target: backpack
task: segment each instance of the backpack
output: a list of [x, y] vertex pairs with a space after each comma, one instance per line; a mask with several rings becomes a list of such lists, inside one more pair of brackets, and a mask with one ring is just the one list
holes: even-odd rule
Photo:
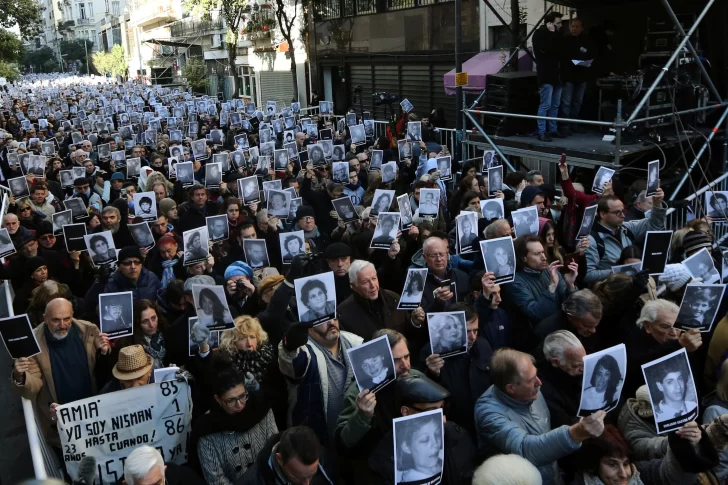
[[[598, 232], [592, 228], [592, 230], [590, 234], [595, 240], [600, 261], [603, 258], [605, 253], [605, 245], [603, 239], [600, 237], [598, 237]], [[619, 239], [621, 245], [621, 235], [622, 229], [630, 241], [634, 244], [635, 238], [633, 232], [627, 227], [621, 226], [618, 232], [620, 237]]]

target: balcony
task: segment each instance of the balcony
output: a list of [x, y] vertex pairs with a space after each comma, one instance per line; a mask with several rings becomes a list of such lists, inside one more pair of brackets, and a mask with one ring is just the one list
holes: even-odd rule
[[175, 20], [180, 14], [175, 6], [176, 2], [161, 0], [155, 0], [147, 2], [137, 1], [130, 10], [130, 24], [142, 27], [152, 24], [170, 22]]
[[80, 18], [75, 20], [75, 26], [84, 26], [93, 25], [94, 23], [92, 19], [84, 18]]
[[189, 19], [190, 18], [180, 20], [170, 25], [170, 34], [172, 38], [194, 35], [202, 35], [219, 30], [223, 30], [224, 28], [223, 20], [219, 15], [215, 14], [207, 17], [208, 18], [197, 18], [193, 20]]

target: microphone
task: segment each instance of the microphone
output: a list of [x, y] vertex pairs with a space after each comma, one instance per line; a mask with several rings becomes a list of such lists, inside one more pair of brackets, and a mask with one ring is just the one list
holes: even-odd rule
[[73, 481], [73, 485], [94, 485], [96, 474], [96, 458], [91, 456], [84, 456], [79, 463], [77, 478]]

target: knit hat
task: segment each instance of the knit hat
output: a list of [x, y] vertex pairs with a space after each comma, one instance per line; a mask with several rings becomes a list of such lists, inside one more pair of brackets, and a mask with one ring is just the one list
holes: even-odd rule
[[165, 198], [158, 202], [160, 213], [166, 215], [166, 214], [177, 206], [176, 202], [170, 198]]
[[548, 218], [540, 217], [538, 219], [539, 221], [538, 234], [541, 235], [541, 231], [542, 232], [545, 225], [549, 220]]
[[114, 172], [111, 176], [110, 180], [112, 181], [117, 180], [121, 180], [121, 181], [125, 180], [125, 179], [124, 175], [120, 172]]
[[653, 416], [653, 411], [650, 400], [648, 389], [646, 385], [641, 385], [638, 389], [635, 396], [637, 401], [634, 404], [634, 410], [640, 417], [645, 418], [649, 418]]
[[33, 232], [24, 227], [21, 226], [15, 234], [14, 237], [10, 236], [16, 248], [16, 249], [20, 249], [26, 244], [30, 242], [35, 240], [35, 236]]
[[540, 187], [536, 186], [526, 186], [521, 193], [520, 200], [520, 207], [528, 207], [536, 196], [543, 193]]
[[685, 266], [681, 264], [670, 264], [665, 266], [664, 272], [659, 278], [660, 283], [664, 283], [670, 291], [675, 292], [679, 290], [689, 282], [692, 277]]
[[131, 345], [120, 349], [117, 362], [112, 369], [113, 376], [122, 381], [135, 380], [147, 374], [153, 368], [153, 361], [151, 356], [148, 356], [141, 345]]
[[297, 209], [296, 216], [296, 222], [305, 217], [314, 217], [315, 219], [315, 212], [313, 208], [310, 206], [302, 205]]
[[73, 183], [74, 187], [85, 185], [89, 185], [89, 181], [88, 180], [86, 177], [78, 177], [80, 178], [76, 178]]
[[120, 263], [127, 259], [132, 258], [137, 258], [141, 260], [143, 259], [140, 250], [138, 246], [128, 246], [121, 249], [118, 255], [118, 259], [119, 263]]
[[324, 258], [328, 260], [329, 259], [334, 259], [348, 256], [351, 257], [352, 255], [352, 250], [350, 246], [341, 242], [337, 242], [332, 244], [328, 245], [324, 252]]
[[184, 292], [192, 292], [192, 285], [216, 285], [214, 278], [208, 275], [196, 275], [185, 280], [184, 287]]
[[53, 229], [52, 224], [48, 221], [41, 221], [37, 224], [36, 229], [36, 237], [39, 238], [44, 235], [49, 234], [53, 234]]
[[712, 248], [712, 243], [710, 237], [702, 231], [694, 230], [686, 234], [683, 239], [683, 247], [685, 255], [689, 256], [703, 248]]
[[28, 277], [29, 276], [38, 269], [43, 266], [47, 266], [45, 259], [39, 256], [29, 258], [26, 262], [26, 267]]
[[244, 276], [250, 279], [253, 277], [253, 269], [246, 263], [242, 261], [236, 261], [229, 265], [226, 269], [224, 273], [224, 278], [227, 280], [234, 277], [239, 276]]

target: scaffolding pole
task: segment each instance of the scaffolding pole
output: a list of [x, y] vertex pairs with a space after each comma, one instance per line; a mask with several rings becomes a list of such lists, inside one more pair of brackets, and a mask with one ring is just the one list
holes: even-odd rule
[[465, 110], [465, 114], [467, 118], [471, 120], [474, 124], [476, 128], [486, 140], [493, 148], [510, 170], [514, 172], [516, 171], [515, 167], [511, 163], [497, 145], [493, 141], [490, 137], [470, 113], [470, 110]]

